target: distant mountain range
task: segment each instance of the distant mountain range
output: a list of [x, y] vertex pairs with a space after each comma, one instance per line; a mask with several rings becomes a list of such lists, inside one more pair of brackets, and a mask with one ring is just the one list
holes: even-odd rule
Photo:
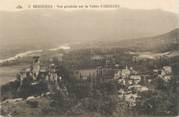
[[163, 11], [159, 10], [134, 10], [125, 8], [121, 8], [117, 10], [102, 11], [90, 10], [80, 10], [68, 12], [69, 11], [53, 10], [27, 10], [14, 12], [4, 11], [0, 11], [0, 46], [22, 46], [26, 45], [27, 46], [31, 45], [46, 46], [58, 46], [62, 43], [75, 42], [85, 42], [91, 40], [117, 40], [132, 39], [144, 37], [149, 37], [165, 33], [178, 27], [178, 22], [177, 15], [170, 12]]
[[179, 28], [177, 28], [173, 30], [163, 34], [161, 34], [157, 36], [146, 37], [133, 39], [119, 40], [103, 40], [93, 41], [89, 43], [85, 43], [84, 45], [76, 45], [76, 47], [80, 46], [80, 48], [113, 48], [118, 47], [116, 48], [121, 48], [133, 51], [143, 51], [160, 52], [177, 51], [179, 51]]
[[[169, 47], [174, 42], [173, 40], [176, 36], [174, 35], [175, 31], [168, 33], [166, 33], [172, 30], [178, 28], [178, 22], [177, 15], [170, 12], [163, 11], [159, 10], [135, 10], [124, 8], [120, 8], [122, 9], [105, 11], [85, 10], [81, 11], [79, 10], [71, 12], [58, 10], [27, 10], [15, 12], [4, 11], [0, 11], [0, 58], [4, 58], [14, 56], [19, 53], [31, 50], [46, 49], [57, 47], [65, 43], [79, 43], [83, 46], [83, 43], [94, 42], [105, 42], [115, 44], [122, 46], [131, 47], [142, 49], [160, 49], [160, 48], [164, 49]], [[115, 42], [121, 42], [119, 43], [113, 43]], [[162, 42], [162, 40], [166, 40]]]
[[119, 42], [119, 45], [122, 47], [140, 50], [145, 51], [158, 51], [162, 52], [171, 51], [179, 50], [179, 28], [176, 29], [164, 34], [152, 37], [143, 38], [130, 40], [127, 40]]

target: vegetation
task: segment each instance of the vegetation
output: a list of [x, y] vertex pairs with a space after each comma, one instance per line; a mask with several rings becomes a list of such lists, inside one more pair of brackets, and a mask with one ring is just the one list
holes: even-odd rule
[[[42, 61], [42, 64], [48, 68], [44, 76], [39, 75], [35, 81], [31, 75], [26, 75], [22, 80], [21, 76], [17, 75], [17, 79], [2, 86], [1, 89], [2, 95], [1, 100], [3, 101], [8, 99], [23, 98], [26, 104], [31, 105], [30, 107], [35, 109], [38, 108], [41, 114], [45, 114], [49, 115], [54, 114], [60, 114], [62, 115], [67, 114], [72, 115], [76, 114], [95, 113], [100, 113], [101, 115], [114, 116], [120, 116], [136, 114], [144, 115], [142, 114], [157, 115], [176, 115], [176, 84], [175, 73], [178, 71], [174, 71], [168, 75], [171, 76], [171, 80], [166, 82], [160, 72], [163, 66], [169, 66], [170, 64], [164, 60], [161, 63], [157, 60], [153, 63], [146, 61], [138, 61], [140, 62], [133, 61], [133, 55], [128, 54], [126, 51], [115, 48], [111, 49], [93, 49], [75, 50], [68, 53], [64, 55], [63, 61], [59, 61], [55, 56], [51, 61]], [[125, 68], [126, 64], [134, 67], [138, 72], [135, 74], [138, 75], [142, 78], [140, 85], [146, 85], [150, 90], [143, 92], [136, 92], [140, 98], [137, 97], [136, 106], [132, 107], [130, 106], [130, 102], [123, 98], [119, 98], [119, 91], [122, 89], [128, 93], [128, 85], [124, 86], [119, 83], [114, 77], [115, 73]], [[99, 73], [94, 74], [89, 74], [85, 77], [80, 74], [79, 70], [84, 69], [90, 69], [91, 68], [96, 69]], [[45, 78], [50, 75], [48, 74], [57, 75], [57, 81], [49, 81]], [[41, 97], [35, 101], [33, 100], [27, 100], [29, 96], [34, 96], [36, 100], [39, 95]], [[50, 71], [50, 65], [53, 64], [54, 70], [53, 74]], [[45, 103], [38, 101], [41, 99], [43, 99]], [[157, 73], [153, 73], [153, 70], [157, 70]], [[150, 83], [148, 83], [148, 79], [152, 79]], [[129, 92], [129, 93], [133, 94], [137, 91]], [[99, 70], [104, 69], [103, 72]], [[50, 95], [46, 95], [47, 92]], [[5, 108], [6, 106], [2, 107]]]

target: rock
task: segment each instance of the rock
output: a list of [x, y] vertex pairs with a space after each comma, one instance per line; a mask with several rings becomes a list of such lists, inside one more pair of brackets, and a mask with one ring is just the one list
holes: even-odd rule
[[46, 95], [43, 93], [42, 92], [41, 97], [44, 97]]
[[18, 102], [23, 101], [23, 98], [16, 98], [14, 99], [8, 99], [2, 102], [2, 104], [9, 103], [14, 103]]
[[24, 101], [23, 100], [23, 98], [17, 98], [13, 100], [16, 102]]
[[50, 92], [46, 92], [45, 96], [50, 96], [52, 94]]
[[37, 99], [33, 96], [31, 96], [26, 99], [26, 103], [32, 107], [33, 108], [34, 108], [38, 107], [39, 103], [39, 102], [35, 100]]
[[25, 102], [32, 107], [33, 108], [34, 108], [38, 107], [39, 103], [38, 101], [34, 100], [29, 100]]
[[28, 97], [27, 97], [26, 101], [33, 100], [36, 98], [34, 96], [30, 96]]

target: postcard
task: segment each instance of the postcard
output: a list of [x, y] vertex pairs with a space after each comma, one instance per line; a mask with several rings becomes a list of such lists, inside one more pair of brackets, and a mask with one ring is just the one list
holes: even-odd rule
[[0, 101], [0, 117], [157, 117], [173, 117], [178, 115], [179, 97], [178, 98], [179, 88], [179, 0], [80, 0], [0, 0]]

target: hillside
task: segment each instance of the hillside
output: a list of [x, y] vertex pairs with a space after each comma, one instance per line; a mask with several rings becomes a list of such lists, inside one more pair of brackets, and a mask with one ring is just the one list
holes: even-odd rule
[[130, 50], [135, 51], [143, 51], [160, 52], [175, 51], [179, 49], [179, 30], [178, 28], [176, 29], [171, 31], [167, 33], [166, 33], [156, 36], [141, 38], [134, 39], [122, 40], [121, 41], [117, 40], [113, 40], [105, 41], [101, 40], [93, 43], [93, 42], [87, 44], [88, 46], [86, 47], [102, 47], [109, 48], [116, 47]]
[[125, 8], [121, 8], [117, 10], [105, 11], [88, 11], [90, 10], [67, 12], [69, 11], [49, 10], [28, 10], [15, 12], [1, 11], [0, 14], [0, 26], [4, 28], [0, 28], [0, 55], [8, 57], [8, 53], [12, 54], [34, 49], [38, 49], [49, 48], [55, 47], [65, 43], [78, 42], [98, 41], [97, 40], [107, 41], [111, 40], [116, 41], [138, 38], [149, 37], [156, 35], [163, 34], [177, 28], [177, 22], [178, 22], [176, 14], [164, 11], [158, 10], [133, 10]]
[[156, 51], [163, 52], [177, 50], [179, 49], [179, 29], [174, 29], [176, 30], [173, 30], [169, 32], [158, 36], [150, 37], [128, 41], [125, 42], [124, 40], [122, 43], [122, 45], [128, 45], [125, 47], [129, 47], [138, 49], [144, 51]]

